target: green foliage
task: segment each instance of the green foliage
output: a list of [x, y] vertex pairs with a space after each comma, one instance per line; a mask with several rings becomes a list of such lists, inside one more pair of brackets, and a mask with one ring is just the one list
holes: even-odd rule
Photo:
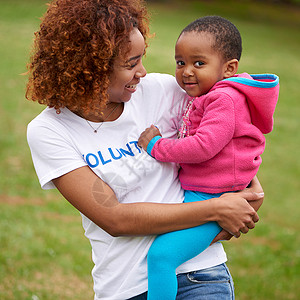
[[[182, 28], [197, 17], [209, 14], [218, 14], [230, 19], [240, 29], [243, 39], [243, 53], [240, 65], [240, 72], [246, 71], [250, 73], [275, 73], [279, 75], [281, 84], [280, 97], [276, 111], [274, 131], [267, 136], [267, 144], [262, 166], [258, 174], [266, 195], [265, 203], [259, 212], [261, 220], [253, 231], [245, 237], [225, 244], [235, 283], [237, 299], [297, 299], [300, 292], [299, 281], [300, 277], [299, 226], [298, 218], [300, 211], [298, 203], [300, 170], [298, 154], [299, 150], [299, 118], [300, 112], [298, 82], [300, 65], [299, 56], [299, 8], [252, 1], [191, 1], [165, 1], [165, 3], [149, 3], [152, 15], [151, 30], [156, 33], [156, 37], [152, 38], [144, 63], [149, 72], [166, 72], [174, 75], [174, 47], [176, 39]], [[40, 17], [46, 9], [44, 0], [0, 0], [0, 141], [0, 298], [5, 300], [18, 299], [92, 299], [90, 248], [88, 241], [83, 237], [79, 214], [56, 192], [41, 191], [35, 174], [26, 140], [26, 124], [44, 108], [25, 100], [24, 95], [26, 77], [19, 74], [25, 72], [34, 33], [38, 27]]]

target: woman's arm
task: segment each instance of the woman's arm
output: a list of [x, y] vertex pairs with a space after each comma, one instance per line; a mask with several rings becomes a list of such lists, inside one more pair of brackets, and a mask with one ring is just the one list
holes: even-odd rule
[[225, 229], [235, 235], [239, 235], [243, 228], [248, 227], [254, 227], [254, 223], [258, 221], [258, 216], [255, 211], [248, 203], [246, 199], [250, 201], [258, 200], [259, 196], [251, 192], [245, 191], [210, 200], [183, 204], [132, 203], [128, 204], [119, 203], [112, 189], [91, 171], [89, 167], [85, 166], [77, 169], [53, 180], [53, 182], [64, 197], [76, 208], [87, 217], [104, 230], [113, 236], [139, 235], [158, 234], [181, 229], [197, 226], [210, 221], [217, 221]]

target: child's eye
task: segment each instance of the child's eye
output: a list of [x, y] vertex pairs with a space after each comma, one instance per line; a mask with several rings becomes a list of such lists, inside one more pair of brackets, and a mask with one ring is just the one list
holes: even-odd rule
[[197, 61], [197, 63], [196, 61], [194, 65], [197, 67], [199, 67], [205, 64], [201, 61]]
[[184, 66], [184, 62], [182, 61], [178, 61], [175, 63], [179, 66]]

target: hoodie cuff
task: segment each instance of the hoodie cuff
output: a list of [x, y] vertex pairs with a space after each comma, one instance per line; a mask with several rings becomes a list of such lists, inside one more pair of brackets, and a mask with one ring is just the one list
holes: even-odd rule
[[151, 155], [151, 152], [156, 142], [161, 138], [162, 138], [162, 137], [158, 135], [151, 139], [147, 147], [147, 152], [150, 156], [154, 157]]

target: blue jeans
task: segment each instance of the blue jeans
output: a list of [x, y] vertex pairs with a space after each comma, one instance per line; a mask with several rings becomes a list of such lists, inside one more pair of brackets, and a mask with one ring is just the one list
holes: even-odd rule
[[[178, 283], [178, 292], [176, 300], [216, 300], [214, 299], [223, 300], [234, 300], [234, 290], [233, 281], [230, 273], [225, 263], [214, 267], [192, 272], [177, 275]], [[137, 296], [129, 299], [130, 300], [147, 300], [147, 293], [142, 294]]]

